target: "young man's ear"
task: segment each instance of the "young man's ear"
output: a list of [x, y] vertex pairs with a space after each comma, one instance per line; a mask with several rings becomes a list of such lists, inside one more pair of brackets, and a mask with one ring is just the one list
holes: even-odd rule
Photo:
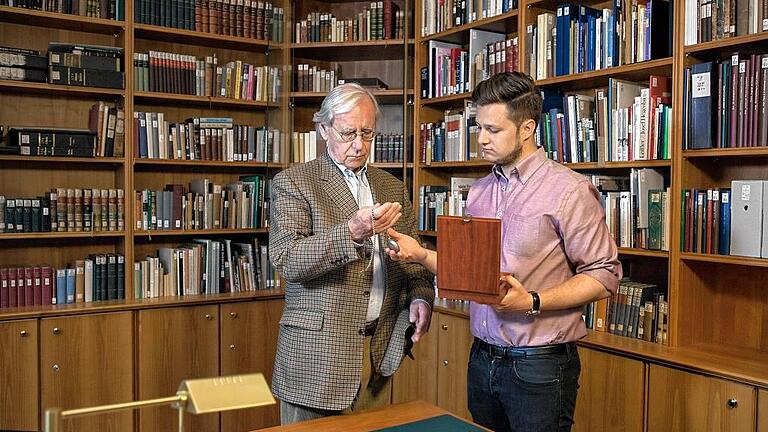
[[536, 131], [536, 124], [533, 119], [529, 119], [522, 122], [519, 129], [520, 133], [520, 137], [521, 141], [525, 141], [532, 138]]

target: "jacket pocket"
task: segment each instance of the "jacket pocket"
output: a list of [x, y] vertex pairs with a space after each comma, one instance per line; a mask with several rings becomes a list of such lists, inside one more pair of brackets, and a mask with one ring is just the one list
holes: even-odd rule
[[281, 319], [280, 324], [285, 326], [317, 331], [322, 330], [324, 318], [324, 313], [320, 311], [293, 309], [285, 310]]

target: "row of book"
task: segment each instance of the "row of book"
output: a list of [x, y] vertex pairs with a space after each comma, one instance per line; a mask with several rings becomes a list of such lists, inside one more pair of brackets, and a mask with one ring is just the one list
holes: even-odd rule
[[218, 60], [215, 54], [199, 60], [196, 56], [154, 51], [147, 53], [134, 53], [135, 80], [134, 84], [137, 91], [144, 91], [219, 97], [266, 102], [276, 102], [279, 94], [281, 83], [281, 73], [278, 67], [252, 65], [239, 60], [230, 62], [218, 67]]
[[0, 232], [13, 233], [48, 232], [124, 231], [124, 197], [122, 189], [86, 189], [56, 188], [39, 197], [29, 198], [13, 198], [0, 195]]
[[272, 2], [267, 1], [245, 0], [138, 0], [135, 4], [135, 19], [137, 23], [147, 24], [210, 33], [278, 42], [282, 42], [283, 25], [285, 18], [283, 9], [274, 6]]
[[42, 54], [39, 50], [11, 47], [0, 47], [0, 79], [35, 82], [47, 82], [51, 84], [77, 86], [115, 88], [120, 89], [124, 88], [124, 74], [121, 68], [122, 48], [115, 47], [49, 42], [47, 54]]
[[[402, 134], [378, 134], [372, 143], [369, 154], [368, 163], [402, 163], [405, 153], [404, 149], [406, 145]], [[314, 159], [322, 155], [326, 152], [326, 143], [320, 136], [319, 138], [316, 130], [305, 132], [293, 132], [292, 137], [292, 147], [293, 151], [292, 162], [297, 163], [303, 163]]]
[[451, 0], [424, 0], [421, 11], [421, 36], [424, 37], [456, 27], [474, 22], [478, 20], [489, 18], [509, 12], [517, 8], [518, 4], [517, 0], [471, 0], [467, 1]]
[[98, 137], [97, 133], [87, 129], [70, 129], [43, 127], [10, 127], [8, 134], [8, 146], [3, 150], [25, 156], [77, 157], [97, 157]]
[[587, 176], [600, 193], [606, 216], [606, 224], [618, 247], [655, 250], [669, 250], [671, 213], [669, 188], [665, 186], [664, 175], [655, 169], [631, 169], [629, 177], [591, 174]]
[[268, 246], [254, 239], [252, 243], [235, 242], [229, 239], [220, 240], [212, 239], [195, 239], [178, 247], [160, 248], [156, 257], [149, 256], [134, 263], [134, 295], [136, 299], [149, 298], [246, 292], [280, 287], [279, 280], [268, 258]]
[[470, 41], [466, 47], [460, 44], [429, 40], [428, 47], [428, 64], [421, 69], [421, 94], [423, 99], [470, 92], [476, 84], [496, 73], [516, 70], [519, 56], [518, 37], [507, 38], [503, 33], [490, 32], [482, 30], [470, 29]]
[[768, 146], [768, 54], [756, 54], [750, 55], [735, 53], [729, 58], [721, 61], [699, 63], [686, 68], [683, 83], [685, 99], [683, 114], [683, 149], [723, 148]]
[[537, 16], [536, 22], [526, 26], [526, 68], [529, 74], [536, 79], [542, 79], [608, 68], [655, 59], [665, 58], [671, 56], [672, 38], [672, 18], [670, 2], [665, 0], [650, 0], [646, 2], [636, 2], [629, 0], [615, 0], [611, 8], [597, 9], [581, 4], [564, 4], [557, 7], [556, 14], [544, 13]]
[[584, 318], [587, 328], [597, 331], [610, 333], [626, 337], [645, 340], [650, 342], [668, 345], [669, 304], [663, 289], [655, 285], [632, 281], [625, 278], [620, 281], [617, 293], [610, 297], [585, 305], [584, 312]]
[[125, 5], [124, 0], [0, 0], [0, 6], [5, 6], [18, 7], [43, 11], [76, 15], [97, 18], [119, 20], [124, 20], [124, 13]]
[[233, 161], [276, 162], [280, 160], [280, 146], [281, 134], [279, 130], [263, 126], [235, 125], [232, 118], [224, 117], [194, 117], [178, 123], [167, 122], [163, 112], [134, 112], [134, 154], [141, 159], [189, 160]]
[[0, 308], [89, 302], [125, 299], [125, 260], [122, 254], [93, 254], [82, 260], [78, 260], [72, 265], [66, 268], [56, 268], [49, 266], [20, 267], [0, 268]]
[[670, 159], [671, 109], [671, 83], [669, 78], [651, 75], [647, 84], [637, 83], [610, 78], [606, 88], [562, 94], [554, 91], [543, 91], [544, 111], [537, 127], [536, 142], [544, 148], [551, 159], [567, 163], [648, 160]]
[[684, 38], [686, 46], [699, 43], [756, 33], [768, 30], [768, 8], [761, 0], [685, 0], [685, 33]]
[[687, 189], [682, 190], [681, 215], [681, 251], [687, 252], [742, 256], [758, 258], [768, 258], [768, 193], [768, 180], [732, 180], [731, 188]]
[[476, 180], [475, 178], [451, 177], [449, 185], [422, 185], [419, 189], [419, 203], [418, 226], [418, 230], [437, 231], [437, 216], [464, 216], [465, 212], [466, 202], [469, 190]]
[[422, 123], [420, 127], [420, 154], [421, 162], [428, 165], [433, 162], [456, 161], [466, 161], [481, 158], [478, 140], [478, 128], [476, 122], [476, 108], [469, 100], [465, 100], [463, 108], [445, 111], [444, 120], [436, 122]]
[[266, 227], [268, 223], [269, 180], [259, 175], [241, 176], [239, 181], [223, 185], [215, 183], [207, 179], [197, 179], [190, 182], [189, 187], [179, 184], [170, 184], [165, 186], [164, 190], [143, 190], [135, 192], [136, 230], [200, 230], [223, 229], [249, 229]]
[[295, 85], [294, 87], [296, 92], [321, 92], [326, 93], [338, 85], [341, 73], [338, 67], [330, 70], [326, 70], [316, 66], [307, 64], [298, 64], [294, 75]]
[[97, 134], [97, 142], [94, 152], [94, 156], [101, 157], [124, 157], [125, 129], [125, 116], [123, 108], [110, 103], [98, 102], [92, 106], [89, 112], [89, 130]]
[[311, 12], [307, 14], [307, 18], [296, 22], [294, 33], [294, 42], [298, 43], [319, 42], [337, 42], [382, 40], [403, 39], [403, 21], [404, 15], [397, 4], [391, 0], [383, 1], [372, 1], [368, 7], [346, 19], [336, 17], [333, 13], [321, 12]]

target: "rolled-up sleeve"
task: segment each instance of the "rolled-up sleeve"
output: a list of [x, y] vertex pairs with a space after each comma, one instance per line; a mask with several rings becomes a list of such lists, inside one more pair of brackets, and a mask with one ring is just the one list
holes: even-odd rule
[[618, 283], [622, 276], [622, 269], [618, 257], [618, 251], [614, 240], [611, 236], [605, 221], [605, 214], [599, 193], [589, 181], [585, 180], [577, 183], [563, 201], [559, 211], [559, 227], [566, 255], [574, 267], [575, 273], [589, 276], [598, 281], [609, 291], [614, 295], [617, 291]]

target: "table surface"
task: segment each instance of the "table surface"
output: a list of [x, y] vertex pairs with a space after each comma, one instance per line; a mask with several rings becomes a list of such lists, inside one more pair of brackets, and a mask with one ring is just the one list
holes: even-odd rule
[[441, 415], [450, 414], [449, 412], [423, 401], [416, 401], [393, 405], [369, 411], [364, 411], [356, 414], [328, 417], [294, 424], [263, 429], [259, 432], [315, 432], [326, 431], [365, 432], [377, 429], [400, 425]]

